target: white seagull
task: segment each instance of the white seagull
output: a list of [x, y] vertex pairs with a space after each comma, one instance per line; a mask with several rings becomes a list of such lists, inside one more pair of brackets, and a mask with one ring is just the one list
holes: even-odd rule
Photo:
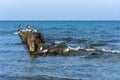
[[40, 48], [41, 52], [43, 49], [42, 45]]
[[64, 52], [68, 52], [70, 49], [68, 46], [65, 50], [64, 48]]
[[41, 52], [45, 53], [49, 50], [47, 49], [46, 49]]

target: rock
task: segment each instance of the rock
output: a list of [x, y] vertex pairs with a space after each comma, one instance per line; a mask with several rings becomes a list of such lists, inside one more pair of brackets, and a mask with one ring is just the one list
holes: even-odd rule
[[34, 55], [34, 51], [35, 53], [38, 49], [40, 44], [44, 44], [45, 42], [45, 40], [43, 36], [39, 31], [39, 33], [37, 32], [31, 31], [33, 30], [29, 31], [27, 31], [23, 30], [19, 32], [19, 36], [21, 37], [22, 42], [26, 44], [31, 54], [32, 52]]

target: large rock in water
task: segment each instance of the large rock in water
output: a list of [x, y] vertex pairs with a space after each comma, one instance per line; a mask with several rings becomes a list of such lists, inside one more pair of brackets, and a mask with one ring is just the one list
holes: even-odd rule
[[[101, 53], [101, 50], [94, 49], [94, 48], [90, 46], [84, 47], [86, 48], [81, 48], [79, 47], [75, 48], [68, 46], [64, 43], [60, 43], [58, 44], [54, 43], [50, 45], [46, 45], [45, 42], [45, 40], [42, 34], [43, 33], [32, 31], [33, 30], [26, 31], [28, 30], [20, 30], [19, 32], [19, 36], [20, 36], [23, 43], [26, 44], [30, 53], [30, 54], [37, 55], [35, 54], [43, 56], [50, 55], [74, 55], [84, 52], [89, 52], [87, 51], [92, 52], [93, 52], [97, 50], [98, 51]], [[92, 53], [91, 55], [97, 55], [96, 53]]]
[[31, 54], [32, 53], [33, 53], [37, 51], [37, 47], [38, 49], [40, 44], [44, 44], [45, 42], [45, 40], [43, 36], [40, 32], [28, 31], [21, 31], [20, 30], [19, 35], [21, 38], [22, 42], [26, 44]]
[[22, 42], [26, 44], [29, 50], [30, 54], [44, 55], [42, 56], [44, 56], [48, 54], [51, 55], [58, 55], [56, 54], [61, 55], [65, 55], [74, 54], [82, 52], [86, 51], [84, 50], [79, 49], [77, 50], [71, 50], [65, 43], [55, 44], [57, 45], [53, 44], [55, 45], [50, 44], [52, 45], [47, 45], [45, 44], [45, 40], [43, 36], [40, 32], [36, 32], [32, 31], [21, 30], [19, 33], [19, 35], [21, 38]]

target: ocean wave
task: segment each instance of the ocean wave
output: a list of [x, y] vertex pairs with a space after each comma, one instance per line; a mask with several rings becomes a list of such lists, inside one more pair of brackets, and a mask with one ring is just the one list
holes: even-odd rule
[[64, 43], [64, 41], [56, 41], [53, 43], [58, 44]]
[[5, 43], [5, 45], [23, 45], [23, 43]]
[[2, 75], [4, 76], [0, 76], [0, 79], [4, 79], [2, 80], [6, 79], [7, 80], [7, 79], [12, 80], [17, 80], [15, 79], [20, 80], [76, 80], [73, 78], [65, 78], [53, 76], [43, 75], [36, 76], [32, 76], [28, 75], [30, 76], [24, 76], [26, 77], [22, 76], [24, 77], [18, 76], [14, 75], [16, 76], [8, 76]]
[[101, 51], [108, 53], [116, 53], [120, 54], [120, 50], [115, 50], [105, 49], [101, 49]]
[[120, 27], [116, 27], [112, 29], [120, 30]]
[[0, 35], [9, 35], [13, 34], [13, 31], [0, 31]]
[[81, 39], [69, 37], [67, 38], [61, 38], [63, 41], [68, 42], [73, 42], [80, 43], [84, 43], [88, 41], [85, 39]]
[[86, 48], [78, 46], [79, 47], [74, 47], [68, 46], [70, 50], [77, 50], [75, 51], [82, 49], [86, 50], [88, 52], [94, 52], [94, 51], [98, 52], [111, 53], [115, 53], [120, 54], [120, 50], [116, 50], [106, 49], [100, 49], [90, 48]]
[[112, 42], [110, 43], [116, 42], [120, 42], [120, 40], [116, 39], [112, 39], [114, 40], [100, 40], [100, 42], [106, 42], [104, 43]]
[[95, 51], [97, 49], [84, 49], [87, 51]]
[[22, 53], [27, 52], [27, 50], [0, 50], [1, 55], [3, 53], [19, 53], [17, 52]]
[[50, 28], [48, 29], [62, 29], [64, 28], [52, 27]]
[[92, 43], [94, 44], [90, 44], [90, 46], [103, 46], [107, 44], [104, 43]]
[[[68, 48], [71, 50], [75, 50], [76, 51], [82, 49], [88, 52], [94, 52], [94, 51], [106, 53], [120, 53], [120, 50], [116, 50], [106, 49], [98, 49], [93, 46], [103, 46], [107, 44], [103, 44], [97, 43], [96, 44], [92, 44], [89, 46], [83, 46], [85, 47], [77, 46], [72, 47], [74, 46], [69, 46], [68, 45], [68, 44], [64, 44], [67, 46], [68, 46]], [[52, 42], [58, 45], [59, 44], [65, 43], [65, 41], [60, 41], [56, 40], [58, 41]]]
[[75, 50], [76, 51], [80, 49], [84, 49], [80, 47], [79, 46], [77, 47], [73, 47], [69, 46], [70, 51], [71, 50]]
[[18, 32], [14, 32], [13, 34], [18, 35], [19, 33]]
[[47, 37], [45, 38], [47, 42], [60, 41], [62, 41], [68, 43], [85, 43], [89, 40], [83, 39], [79, 39], [70, 37], [66, 38], [53, 37], [49, 37], [45, 36]]

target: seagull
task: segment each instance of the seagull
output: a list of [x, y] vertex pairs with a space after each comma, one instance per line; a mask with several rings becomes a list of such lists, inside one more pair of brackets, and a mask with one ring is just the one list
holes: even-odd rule
[[46, 49], [41, 52], [45, 53], [49, 50], [47, 49]]
[[64, 52], [68, 52], [70, 49], [68, 46], [65, 50], [64, 48]]
[[41, 52], [43, 49], [42, 45], [40, 48]]

